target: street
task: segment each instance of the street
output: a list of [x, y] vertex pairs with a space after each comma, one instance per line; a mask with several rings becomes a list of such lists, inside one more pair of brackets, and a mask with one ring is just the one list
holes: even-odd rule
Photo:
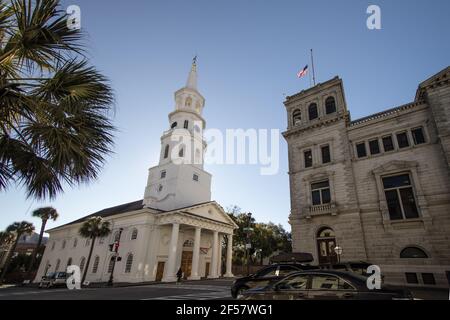
[[202, 280], [204, 281], [186, 282], [178, 285], [173, 283], [167, 284], [156, 284], [108, 288], [87, 288], [79, 290], [69, 290], [65, 288], [41, 289], [34, 287], [12, 287], [0, 289], [0, 300], [216, 300], [231, 299], [230, 290], [231, 280]]

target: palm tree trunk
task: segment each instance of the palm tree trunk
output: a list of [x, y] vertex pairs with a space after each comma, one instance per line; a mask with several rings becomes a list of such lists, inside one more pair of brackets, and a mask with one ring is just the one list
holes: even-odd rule
[[[30, 263], [28, 267], [28, 276], [30, 276], [32, 271], [33, 271], [33, 267], [35, 262], [38, 251], [41, 245], [45, 228], [47, 222], [48, 221], [43, 219], [42, 222], [41, 228], [37, 245], [33, 252]], [[30, 280], [32, 280], [31, 278]]]
[[21, 236], [21, 234], [18, 234], [14, 243], [10, 251], [3, 267], [2, 273], [0, 277], [0, 284], [2, 284], [4, 280], [4, 278], [9, 267], [10, 261], [11, 263], [12, 256], [16, 248], [18, 243]]
[[88, 271], [91, 258], [95, 242], [96, 238], [97, 237], [94, 237], [90, 240], [92, 240], [90, 249], [86, 265], [84, 270], [82, 279], [81, 283], [82, 285], [85, 281], [87, 275], [87, 271]]

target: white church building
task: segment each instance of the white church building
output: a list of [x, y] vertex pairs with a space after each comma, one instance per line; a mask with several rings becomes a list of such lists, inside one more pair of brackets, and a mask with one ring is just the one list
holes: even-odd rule
[[[50, 236], [35, 281], [40, 281], [41, 277], [49, 272], [64, 271], [68, 265], [78, 265], [83, 273], [89, 253], [90, 241], [80, 236], [78, 232], [83, 222], [90, 217], [99, 216], [110, 222], [112, 233], [106, 238], [96, 239], [86, 279], [90, 282], [107, 282], [113, 269], [115, 254], [110, 251], [110, 245], [121, 238], [113, 274], [115, 282], [143, 282], [154, 281], [171, 282], [176, 280], [176, 274], [181, 266], [185, 278], [195, 280], [202, 278], [232, 277], [232, 254], [233, 230], [238, 227], [217, 202], [211, 200], [211, 175], [203, 169], [203, 157], [206, 146], [202, 133], [206, 123], [202, 116], [205, 100], [197, 88], [197, 67], [194, 59], [186, 86], [175, 93], [175, 110], [169, 114], [170, 128], [161, 136], [161, 152], [159, 165], [149, 169], [148, 180], [143, 199], [105, 209], [64, 225], [46, 231]], [[223, 243], [228, 244], [223, 249]]]

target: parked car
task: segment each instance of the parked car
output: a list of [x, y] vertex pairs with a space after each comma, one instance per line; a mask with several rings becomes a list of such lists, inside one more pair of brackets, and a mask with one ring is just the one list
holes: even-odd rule
[[276, 282], [280, 280], [290, 273], [304, 270], [317, 269], [319, 268], [316, 266], [312, 266], [305, 264], [289, 264], [274, 264], [263, 268], [254, 274], [244, 277], [239, 278], [234, 281], [231, 288], [231, 294], [233, 298], [237, 298], [246, 290], [256, 287], [262, 287], [266, 286], [271, 283]]
[[413, 300], [411, 292], [405, 288], [383, 285], [380, 289], [369, 290], [366, 283], [368, 277], [360, 276], [353, 272], [329, 270], [311, 270], [292, 273], [279, 281], [271, 283], [263, 287], [255, 288], [242, 292], [239, 298], [243, 300]]
[[39, 288], [48, 288], [60, 286], [66, 286], [66, 282], [68, 275], [66, 272], [51, 272], [41, 278], [41, 280], [39, 284]]

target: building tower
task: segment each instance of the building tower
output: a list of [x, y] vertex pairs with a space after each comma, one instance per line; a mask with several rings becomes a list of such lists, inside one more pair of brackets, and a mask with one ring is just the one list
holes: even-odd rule
[[202, 116], [205, 100], [197, 88], [197, 68], [196, 59], [194, 58], [185, 87], [175, 92], [175, 110], [168, 115], [170, 128], [161, 135], [161, 150], [159, 164], [149, 169], [149, 173], [143, 201], [145, 206], [167, 211], [211, 201], [211, 175], [203, 169], [203, 158], [206, 146], [202, 133], [205, 127], [206, 123]]

